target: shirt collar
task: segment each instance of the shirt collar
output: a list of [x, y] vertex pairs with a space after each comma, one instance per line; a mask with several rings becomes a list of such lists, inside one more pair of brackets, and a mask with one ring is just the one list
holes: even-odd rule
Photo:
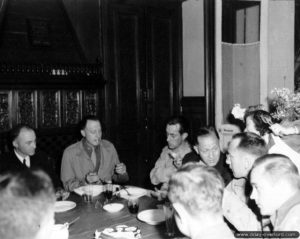
[[15, 149], [14, 152], [16, 156], [20, 161], [22, 164], [24, 159], [27, 161], [31, 160], [29, 159], [31, 158], [27, 155], [26, 157], [22, 157]]
[[269, 149], [275, 145], [275, 141], [273, 137], [274, 137], [274, 135], [270, 133], [269, 136], [269, 141], [267, 145], [268, 150]]
[[89, 143], [88, 142], [84, 137], [82, 140], [82, 144], [84, 149], [89, 156], [91, 156], [93, 149], [93, 147], [95, 151], [99, 149], [100, 148], [100, 144], [96, 146], [94, 146]]
[[300, 204], [300, 190], [298, 190], [293, 196], [284, 203], [283, 204], [270, 218], [273, 226], [275, 227], [275, 224], [278, 225], [282, 224], [281, 223], [284, 219], [292, 207], [293, 207], [298, 204]]

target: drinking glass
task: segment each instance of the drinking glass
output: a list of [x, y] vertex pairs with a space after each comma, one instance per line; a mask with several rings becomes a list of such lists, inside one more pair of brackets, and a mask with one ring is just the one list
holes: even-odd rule
[[129, 197], [128, 200], [127, 205], [128, 203], [128, 208], [130, 213], [134, 214], [138, 213], [139, 205], [139, 199], [135, 197]]
[[107, 200], [111, 200], [112, 199], [113, 191], [113, 184], [110, 182], [108, 182], [105, 186], [105, 198], [106, 196]]
[[174, 210], [172, 204], [169, 202], [165, 202], [163, 206], [163, 209], [165, 217], [165, 222], [166, 230], [165, 234], [169, 237], [173, 237], [175, 234], [175, 225], [174, 214]]
[[84, 201], [90, 203], [88, 202], [92, 202], [93, 190], [92, 185], [89, 184], [85, 186], [83, 190], [84, 190], [83, 197]]

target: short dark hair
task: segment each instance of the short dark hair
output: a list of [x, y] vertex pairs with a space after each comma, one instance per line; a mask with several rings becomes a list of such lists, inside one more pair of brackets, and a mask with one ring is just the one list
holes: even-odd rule
[[36, 236], [39, 231], [39, 226], [46, 216], [54, 209], [55, 199], [55, 194], [51, 180], [47, 174], [40, 170], [32, 170], [29, 169], [18, 172], [10, 173], [0, 176], [0, 229], [0, 238], [12, 239], [33, 238]]
[[19, 135], [22, 129], [30, 130], [31, 131], [35, 131], [32, 127], [26, 124], [19, 124], [17, 125], [13, 128], [12, 129], [10, 132], [10, 141], [13, 142]]
[[196, 141], [197, 143], [197, 138], [199, 137], [203, 137], [209, 135], [215, 135], [219, 140], [219, 136], [215, 128], [216, 127], [210, 126], [206, 126], [199, 128], [196, 132]]
[[172, 117], [168, 120], [166, 125], [174, 125], [179, 124], [180, 127], [179, 132], [180, 134], [187, 133], [189, 134], [190, 132], [189, 133], [190, 129], [190, 126], [188, 120], [183, 116], [174, 116]]
[[236, 139], [240, 139], [239, 144], [238, 142], [237, 148], [252, 155], [259, 157], [268, 153], [268, 149], [266, 143], [263, 138], [262, 138], [258, 135], [254, 133], [248, 132], [243, 132], [235, 134], [232, 138], [232, 140]]
[[101, 122], [100, 121], [100, 120], [97, 116], [93, 115], [88, 115], [84, 117], [79, 123], [79, 128], [80, 130], [84, 130], [86, 126], [88, 120], [95, 121]]
[[254, 126], [261, 136], [263, 136], [267, 133], [271, 133], [270, 125], [263, 120], [266, 119], [270, 119], [271, 121], [271, 122], [275, 123], [275, 121], [269, 112], [262, 110], [255, 110], [246, 113], [244, 118], [246, 123], [246, 119], [249, 117], [251, 117], [254, 123]]

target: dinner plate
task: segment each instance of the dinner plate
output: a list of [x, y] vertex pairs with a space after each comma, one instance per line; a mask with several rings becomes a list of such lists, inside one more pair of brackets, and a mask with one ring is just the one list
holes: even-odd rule
[[[105, 190], [105, 185], [87, 185], [79, 187], [73, 190], [75, 191], [73, 192], [77, 193], [77, 194], [82, 196], [84, 194], [88, 191], [88, 187], [90, 187], [92, 191], [92, 195], [93, 197], [97, 196]], [[113, 191], [116, 191], [117, 188], [120, 188], [120, 186], [116, 184], [113, 184]]]
[[104, 187], [103, 185], [88, 185], [88, 186], [86, 185], [87, 186], [82, 186], [78, 188], [74, 189], [74, 192], [80, 195], [81, 195], [85, 194], [88, 190], [87, 191], [88, 187], [90, 187], [92, 191], [92, 196], [95, 197], [93, 196], [98, 196], [102, 191], [103, 193]]
[[126, 187], [126, 191], [125, 189], [122, 189], [118, 192], [120, 192], [120, 197], [124, 198], [125, 199], [133, 198], [137, 198], [147, 195], [147, 190], [142, 188], [131, 186], [124, 186]]
[[76, 207], [76, 203], [71, 201], [59, 201], [55, 202], [55, 212], [62, 212], [70, 210]]
[[110, 203], [103, 206], [104, 211], [105, 210], [112, 213], [117, 212], [123, 209], [124, 207], [124, 205], [119, 203]]
[[165, 216], [163, 210], [159, 209], [148, 209], [150, 210], [145, 210], [138, 213], [137, 218], [141, 221], [146, 222], [148, 224], [153, 225], [157, 225], [165, 221]]

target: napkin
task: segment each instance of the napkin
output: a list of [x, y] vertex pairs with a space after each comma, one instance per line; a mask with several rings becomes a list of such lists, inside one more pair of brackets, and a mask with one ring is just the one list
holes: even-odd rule
[[98, 239], [140, 239], [141, 237], [140, 229], [137, 227], [129, 227], [125, 225], [117, 225], [117, 226], [109, 228], [105, 228], [102, 232], [99, 233], [97, 230], [95, 233], [95, 238]]

